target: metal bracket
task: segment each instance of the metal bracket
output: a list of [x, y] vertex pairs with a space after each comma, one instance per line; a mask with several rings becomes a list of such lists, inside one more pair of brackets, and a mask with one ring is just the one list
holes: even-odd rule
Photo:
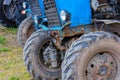
[[93, 22], [104, 22], [105, 24], [109, 24], [120, 23], [120, 20], [104, 20], [106, 19], [101, 20], [93, 19]]

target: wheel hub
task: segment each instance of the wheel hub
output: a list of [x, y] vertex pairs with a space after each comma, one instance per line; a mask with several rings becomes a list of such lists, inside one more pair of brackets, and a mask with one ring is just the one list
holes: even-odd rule
[[44, 54], [43, 58], [44, 57], [45, 64], [50, 64], [50, 68], [57, 68], [58, 67], [57, 60], [57, 53], [56, 49], [53, 49], [48, 46], [45, 50], [43, 54]]
[[[46, 69], [52, 70], [56, 70], [60, 69], [60, 65], [62, 65], [58, 63], [60, 63], [60, 60], [58, 56], [59, 53], [56, 49], [52, 43], [53, 42], [48, 41], [48, 42], [44, 44], [46, 45], [43, 45], [41, 50], [42, 52], [41, 51], [42, 55], [40, 55], [41, 61], [43, 65]], [[42, 57], [42, 58], [41, 59], [41, 57]]]
[[108, 68], [104, 66], [101, 66], [98, 71], [99, 75], [102, 76], [106, 75], [108, 70]]
[[107, 53], [101, 53], [99, 54], [98, 54], [94, 56], [89, 60], [86, 71], [85, 72], [87, 80], [114, 80], [115, 76], [117, 72], [117, 65], [115, 60], [113, 56], [112, 56]]

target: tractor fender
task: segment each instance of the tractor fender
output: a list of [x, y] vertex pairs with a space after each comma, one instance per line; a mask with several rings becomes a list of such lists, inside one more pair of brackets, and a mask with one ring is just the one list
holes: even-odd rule
[[101, 30], [104, 31], [111, 32], [112, 33], [116, 33], [120, 35], [120, 20], [92, 20], [95, 22], [102, 22], [106, 25], [103, 25], [107, 27], [102, 27]]
[[95, 19], [92, 21], [97, 22], [104, 22], [106, 24], [110, 24], [119, 23], [120, 25], [120, 21], [118, 20], [97, 20]]
[[3, 3], [5, 5], [10, 5], [12, 1], [13, 0], [4, 0]]

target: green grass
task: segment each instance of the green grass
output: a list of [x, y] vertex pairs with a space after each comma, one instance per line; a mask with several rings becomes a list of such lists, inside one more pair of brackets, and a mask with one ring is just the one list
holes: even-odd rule
[[0, 44], [2, 45], [6, 44], [6, 38], [4, 36], [0, 36]]
[[17, 40], [16, 38], [17, 34], [16, 36], [17, 30], [17, 28], [0, 28], [0, 80], [30, 80], [32, 78], [30, 74], [28, 72], [24, 64], [24, 62], [22, 56], [22, 48], [17, 45]]
[[7, 33], [16, 34], [18, 30], [18, 28], [15, 28], [11, 27], [9, 28], [0, 28], [0, 31], [6, 32]]
[[1, 49], [0, 47], [0, 52], [5, 52], [10, 51], [10, 49], [6, 47], [2, 47]]
[[15, 34], [17, 33], [18, 29], [19, 28], [8, 28], [8, 32]]
[[8, 80], [20, 80], [19, 77], [15, 76], [11, 76]]

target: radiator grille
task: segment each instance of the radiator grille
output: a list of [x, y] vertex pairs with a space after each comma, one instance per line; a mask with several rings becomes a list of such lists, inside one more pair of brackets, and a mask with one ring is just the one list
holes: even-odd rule
[[32, 12], [32, 15], [36, 15], [41, 16], [42, 14], [39, 4], [38, 0], [28, 0], [29, 5]]
[[54, 0], [43, 0], [44, 5], [45, 9], [45, 13], [48, 20], [49, 27], [56, 26], [60, 26], [60, 21], [57, 11], [56, 5]]

